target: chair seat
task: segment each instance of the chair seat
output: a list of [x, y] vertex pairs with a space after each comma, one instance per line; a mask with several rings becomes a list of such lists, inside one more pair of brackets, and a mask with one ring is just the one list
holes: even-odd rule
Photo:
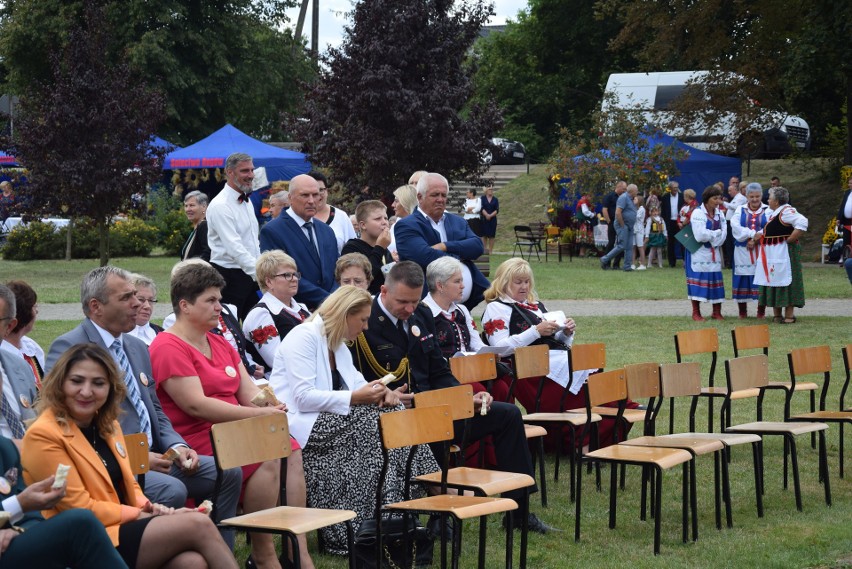
[[648, 464], [655, 464], [664, 470], [683, 463], [692, 460], [692, 455], [686, 450], [654, 447], [612, 445], [607, 447], [590, 452], [583, 456], [604, 461], [612, 461]]
[[[749, 388], [747, 389], [734, 391], [731, 395], [731, 399], [734, 400], [757, 397], [760, 393], [760, 389], [756, 388]], [[701, 396], [718, 397], [726, 397], [728, 393], [728, 389], [725, 387], [703, 387], [701, 390]]]
[[835, 422], [840, 421], [847, 421], [852, 422], [852, 411], [818, 411], [814, 412], [794, 415], [789, 418], [790, 421], [831, 421]]
[[[522, 488], [533, 486], [535, 482], [533, 478], [525, 474], [463, 467], [448, 469], [447, 483], [449, 487], [480, 490], [484, 495], [491, 496]], [[415, 480], [429, 484], [440, 485], [441, 481], [441, 471], [416, 477]]]
[[[630, 424], [644, 421], [647, 411], [635, 409], [625, 409], [623, 413], [623, 418]], [[596, 415], [609, 418], [617, 416], [618, 410], [619, 409], [611, 407], [596, 406], [592, 407], [593, 417]], [[580, 413], [584, 414], [587, 412], [583, 409], [574, 409], [566, 411], [566, 413]]]
[[722, 450], [725, 446], [721, 441], [698, 437], [689, 437], [687, 436], [674, 438], [670, 437], [642, 436], [633, 439], [629, 439], [623, 442], [618, 445], [647, 447], [678, 448], [686, 450], [695, 455], [703, 455]]
[[511, 511], [519, 507], [513, 499], [454, 495], [438, 495], [385, 505], [383, 509], [388, 510], [419, 512], [445, 512], [453, 515], [460, 520], [472, 518], [495, 513]]
[[[805, 391], [815, 391], [819, 389], [819, 387], [816, 383], [808, 382], [797, 382], [794, 392]], [[785, 389], [789, 391], [791, 386], [791, 382], [778, 381], [769, 381], [767, 385], [768, 388], [781, 388]]]
[[356, 512], [348, 510], [335, 510], [282, 506], [230, 518], [221, 521], [219, 525], [241, 528], [286, 531], [296, 534], [302, 534], [335, 524], [345, 522], [356, 517]]
[[543, 427], [536, 425], [524, 425], [526, 439], [530, 439], [535, 438], [542, 437], [547, 435], [547, 430]]
[[800, 423], [780, 422], [753, 422], [725, 428], [727, 432], [742, 432], [775, 434], [788, 433], [793, 435], [797, 435], [825, 430], [829, 427], [825, 423], [804, 422]]
[[659, 437], [682, 438], [701, 438], [718, 440], [727, 446], [732, 446], [755, 443], [760, 441], [761, 437], [755, 434], [745, 433], [677, 433], [675, 434], [662, 435]]
[[[572, 410], [561, 413], [533, 413], [522, 416], [524, 422], [532, 423], [545, 422], [556, 422], [569, 423], [576, 426], [584, 425], [587, 421], [587, 415], [585, 410], [577, 411]], [[592, 413], [592, 422], [599, 422], [603, 418], [598, 414]]]

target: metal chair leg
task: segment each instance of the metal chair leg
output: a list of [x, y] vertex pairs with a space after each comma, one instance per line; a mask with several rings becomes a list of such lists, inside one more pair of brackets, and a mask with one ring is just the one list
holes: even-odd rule
[[755, 483], [757, 513], [759, 518], [763, 517], [763, 499], [761, 454], [759, 444], [759, 442], [752, 443], [753, 463]]
[[826, 505], [831, 507], [831, 501], [830, 480], [826, 447], [826, 438], [825, 431], [819, 431], [819, 448], [820, 462], [823, 472], [825, 497]]
[[[803, 510], [802, 505], [800, 483], [799, 476], [797, 452], [796, 446], [794, 438], [790, 435], [789, 440], [789, 444], [791, 452], [791, 465], [794, 483], [794, 488], [797, 510], [801, 512]], [[788, 437], [784, 436], [786, 440]]]
[[654, 528], [654, 554], [659, 555], [660, 550], [661, 510], [662, 478], [662, 471], [659, 467], [655, 467], [656, 482], [655, 489], [654, 514], [655, 519]]

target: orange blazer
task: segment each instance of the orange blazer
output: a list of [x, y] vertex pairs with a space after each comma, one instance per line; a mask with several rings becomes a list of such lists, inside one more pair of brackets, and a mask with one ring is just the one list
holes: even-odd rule
[[[120, 525], [137, 519], [141, 510], [148, 502], [131, 472], [123, 434], [118, 422], [114, 422], [114, 433], [104, 437], [121, 467], [126, 497], [133, 505], [121, 504], [105, 467], [90, 443], [72, 420], [66, 427], [59, 423], [52, 411], [46, 409], [28, 429], [23, 440], [21, 458], [25, 479], [28, 485], [54, 475], [59, 463], [72, 466], [67, 479], [66, 495], [53, 509], [42, 511], [46, 519], [68, 509], [79, 508], [90, 509], [104, 525], [114, 545], [118, 545], [118, 530]], [[123, 450], [124, 456], [118, 451], [119, 445]]]

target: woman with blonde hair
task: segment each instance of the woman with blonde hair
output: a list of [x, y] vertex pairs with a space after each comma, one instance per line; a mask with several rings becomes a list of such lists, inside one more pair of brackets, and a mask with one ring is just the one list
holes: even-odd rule
[[[394, 210], [394, 214], [398, 219], [403, 219], [412, 213], [418, 204], [416, 187], [410, 183], [399, 187], [393, 192], [394, 198], [392, 206]], [[391, 233], [391, 242], [388, 248], [392, 255], [395, 261], [399, 261], [398, 257], [394, 229], [395, 224], [390, 227]], [[412, 176], [412, 180], [416, 175], [418, 180], [421, 174], [425, 174], [425, 172], [416, 172]]]
[[[353, 510], [357, 512], [356, 527], [365, 519], [372, 519], [375, 509], [375, 493], [382, 463], [381, 446], [377, 426], [379, 413], [401, 409], [398, 393], [387, 388], [378, 380], [368, 383], [354, 365], [346, 342], [352, 342], [366, 329], [373, 300], [367, 291], [353, 286], [342, 286], [327, 297], [307, 321], [293, 330], [277, 350], [270, 382], [278, 398], [289, 402], [289, 422], [291, 435], [302, 445], [309, 507]], [[386, 486], [384, 500], [388, 503], [402, 499], [406, 453], [394, 452], [386, 479], [393, 487]], [[320, 530], [327, 551], [337, 555], [348, 552], [345, 527], [340, 524]], [[437, 470], [437, 465], [428, 447], [418, 449], [413, 467], [414, 476]]]
[[28, 484], [53, 476], [60, 464], [69, 466], [65, 496], [52, 508], [42, 512], [48, 519], [68, 509], [81, 508], [90, 509], [104, 525], [107, 533], [128, 566], [132, 568], [186, 567], [237, 568], [236, 561], [209, 517], [188, 508], [175, 509], [149, 502], [141, 490], [132, 474], [123, 433], [117, 420], [121, 402], [126, 393], [125, 383], [111, 355], [103, 348], [94, 344], [80, 344], [70, 348], [59, 359], [45, 378], [36, 407], [40, 415], [24, 436], [21, 461]]

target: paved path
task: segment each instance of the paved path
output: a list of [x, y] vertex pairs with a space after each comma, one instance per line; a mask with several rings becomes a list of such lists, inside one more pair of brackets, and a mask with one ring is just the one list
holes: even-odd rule
[[[677, 300], [646, 300], [627, 302], [600, 300], [545, 300], [549, 310], [561, 310], [570, 316], [687, 316], [691, 314], [691, 304], [687, 299]], [[852, 317], [852, 302], [848, 299], [808, 299], [804, 308], [796, 310], [796, 314], [804, 317], [811, 316], [839, 316]], [[62, 303], [58, 304], [39, 304], [39, 320], [78, 320], [82, 318], [82, 312], [79, 303]], [[154, 310], [154, 321], [160, 321], [171, 312], [171, 305], [160, 302]], [[737, 305], [728, 299], [723, 305], [723, 315], [732, 317], [737, 315]], [[703, 303], [702, 310], [706, 317], [710, 314], [710, 307]], [[484, 308], [484, 303], [474, 311], [474, 315], [480, 316]], [[750, 303], [749, 314], [754, 315], [756, 305]]]

